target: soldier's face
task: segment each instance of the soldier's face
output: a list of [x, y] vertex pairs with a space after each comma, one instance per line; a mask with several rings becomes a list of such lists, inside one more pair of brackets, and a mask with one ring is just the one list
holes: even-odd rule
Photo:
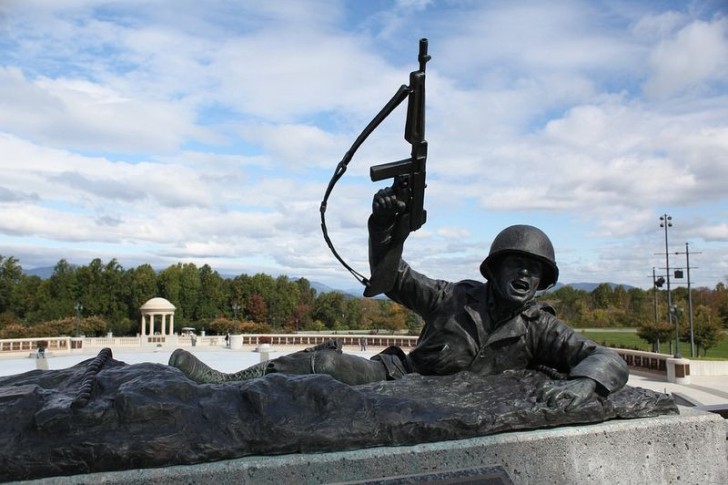
[[538, 260], [521, 255], [509, 254], [500, 260], [496, 265], [495, 278], [495, 288], [498, 294], [506, 303], [514, 306], [518, 306], [524, 304], [533, 298], [540, 284], [543, 271], [542, 265]]

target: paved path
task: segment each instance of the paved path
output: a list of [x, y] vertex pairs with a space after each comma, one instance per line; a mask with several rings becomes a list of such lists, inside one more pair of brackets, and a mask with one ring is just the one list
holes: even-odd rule
[[670, 383], [661, 375], [638, 371], [631, 370], [628, 385], [635, 387], [640, 387], [656, 391], [685, 397], [697, 405], [713, 405], [724, 404], [728, 407], [728, 376], [691, 376], [691, 384], [687, 385]]

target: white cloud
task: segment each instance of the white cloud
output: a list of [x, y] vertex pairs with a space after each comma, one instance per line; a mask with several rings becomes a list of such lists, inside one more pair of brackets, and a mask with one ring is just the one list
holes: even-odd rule
[[717, 82], [725, 84], [728, 74], [728, 18], [722, 17], [711, 22], [697, 21], [690, 23], [678, 31], [675, 35], [661, 41], [655, 46], [649, 60], [653, 73], [644, 87], [648, 94], [659, 98], [711, 89], [711, 83]]
[[136, 153], [152, 150], [162, 152], [176, 150], [182, 143], [185, 136], [201, 135], [205, 131], [194, 125], [192, 112], [185, 105], [175, 105], [148, 99], [132, 99], [107, 87], [82, 80], [62, 78], [53, 79], [41, 77], [33, 81], [25, 79], [16, 68], [0, 70], [1, 95], [6, 109], [0, 110], [0, 130], [54, 146], [67, 147], [84, 150]]

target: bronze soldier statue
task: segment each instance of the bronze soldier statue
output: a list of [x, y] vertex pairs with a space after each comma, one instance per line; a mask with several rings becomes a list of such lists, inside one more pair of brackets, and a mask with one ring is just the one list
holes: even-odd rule
[[448, 375], [463, 371], [486, 375], [501, 373], [506, 370], [547, 367], [566, 375], [568, 379], [552, 381], [539, 390], [539, 398], [551, 405], [565, 399], [570, 409], [589, 399], [595, 392], [604, 396], [623, 387], [628, 380], [628, 368], [618, 354], [585, 338], [558, 319], [551, 307], [535, 300], [536, 292], [555, 285], [559, 273], [551, 241], [539, 228], [526, 225], [509, 226], [497, 235], [479, 270], [488, 282], [465, 280], [456, 283], [433, 279], [415, 271], [400, 257], [402, 245], [408, 234], [403, 205], [391, 188], [381, 190], [374, 196], [372, 214], [369, 219], [370, 259], [373, 274], [384, 271], [393, 272], [393, 286], [385, 293], [388, 297], [417, 313], [424, 319], [425, 324], [415, 348], [407, 354], [398, 347], [390, 347], [370, 359], [343, 353], [338, 342], [334, 341], [261, 363], [236, 373], [228, 374], [211, 369], [187, 351], [178, 348], [168, 361], [197, 383], [218, 383], [256, 378], [271, 373], [304, 374], [327, 374], [342, 382], [353, 385], [398, 378], [412, 372], [427, 375]]

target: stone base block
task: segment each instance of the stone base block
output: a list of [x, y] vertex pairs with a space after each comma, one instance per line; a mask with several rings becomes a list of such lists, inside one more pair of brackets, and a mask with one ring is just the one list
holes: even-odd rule
[[680, 416], [664, 416], [645, 419], [617, 420], [591, 425], [507, 433], [479, 438], [402, 447], [386, 447], [344, 452], [254, 457], [195, 465], [60, 477], [36, 480], [31, 483], [76, 484], [114, 483], [127, 485], [146, 484], [268, 484], [279, 485], [292, 483], [327, 484], [377, 479], [382, 478], [488, 466], [502, 466], [514, 484], [728, 484], [728, 458], [726, 444], [726, 423], [719, 415], [680, 407]]

